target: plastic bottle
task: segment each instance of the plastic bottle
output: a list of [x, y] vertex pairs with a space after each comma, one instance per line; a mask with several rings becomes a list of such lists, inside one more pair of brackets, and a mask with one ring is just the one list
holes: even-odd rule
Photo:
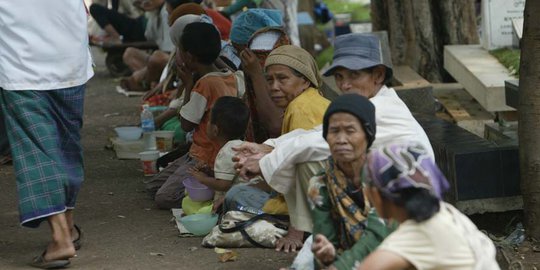
[[144, 106], [143, 104], [143, 110], [141, 113], [141, 127], [143, 130], [143, 141], [145, 150], [155, 150], [157, 149], [156, 145], [156, 141], [154, 133], [153, 133], [155, 129], [155, 124], [153, 115], [149, 108], [149, 105], [145, 104]]

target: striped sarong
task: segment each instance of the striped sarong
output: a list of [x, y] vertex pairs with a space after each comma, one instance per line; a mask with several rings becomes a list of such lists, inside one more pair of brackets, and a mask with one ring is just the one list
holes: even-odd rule
[[83, 180], [83, 164], [82, 147], [80, 141], [80, 130], [82, 125], [85, 85], [75, 87], [45, 91], [9, 91], [0, 89], [0, 102], [3, 112], [12, 154], [17, 184], [18, 203], [21, 225], [28, 227], [36, 227], [49, 216], [74, 208], [77, 195]]

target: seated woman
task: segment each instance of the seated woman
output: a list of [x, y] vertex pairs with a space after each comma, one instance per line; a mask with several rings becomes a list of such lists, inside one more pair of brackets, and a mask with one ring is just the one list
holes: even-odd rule
[[374, 250], [383, 239], [393, 230], [381, 222], [374, 213], [370, 210], [370, 206], [362, 191], [362, 179], [365, 175], [363, 171], [367, 151], [375, 139], [376, 130], [375, 113], [375, 106], [366, 98], [356, 94], [345, 94], [334, 100], [329, 107], [324, 117], [323, 128], [323, 136], [329, 145], [331, 156], [325, 161], [326, 165], [324, 172], [312, 178], [309, 185], [308, 196], [312, 209], [314, 243], [312, 248], [318, 263], [336, 269], [351, 269], [356, 261], [364, 257]]
[[[390, 144], [370, 152], [367, 158], [367, 166], [369, 177], [364, 178], [366, 186], [365, 192], [381, 218], [396, 220], [400, 226], [382, 242], [376, 251], [369, 255], [356, 269], [380, 270], [385, 269], [444, 269], [451, 270], [464, 269], [495, 270], [500, 269], [495, 258], [496, 252], [492, 241], [478, 229], [470, 220], [451, 205], [442, 201], [441, 195], [449, 186], [444, 176], [429, 156], [427, 151], [420, 144]], [[363, 258], [357, 258], [359, 262]]]
[[[265, 71], [270, 97], [276, 106], [285, 110], [281, 132], [285, 134], [296, 129], [310, 129], [321, 124], [324, 113], [330, 102], [321, 95], [318, 90], [321, 80], [316, 62], [310, 54], [299, 46], [285, 45], [272, 50], [265, 63]], [[265, 213], [276, 214], [288, 214], [287, 206], [282, 195], [277, 195], [270, 199], [270, 195], [264, 191], [270, 188], [258, 188], [250, 186], [235, 186], [228, 192], [225, 201], [225, 209], [235, 209], [238, 204], [255, 208], [262, 209]], [[286, 237], [279, 239], [276, 244], [277, 250], [293, 251], [302, 246], [304, 232], [297, 230], [291, 226]], [[261, 201], [249, 202], [244, 198], [257, 198]]]
[[284, 45], [273, 50], [265, 61], [265, 71], [271, 99], [277, 107], [285, 109], [281, 132], [282, 135], [296, 129], [304, 129], [309, 130], [321, 124], [323, 115], [330, 103], [331, 102], [322, 96], [318, 89], [322, 82], [316, 62], [310, 54], [302, 48], [291, 45]]

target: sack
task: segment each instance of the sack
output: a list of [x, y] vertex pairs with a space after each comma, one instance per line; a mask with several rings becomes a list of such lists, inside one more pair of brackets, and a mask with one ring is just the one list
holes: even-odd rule
[[202, 246], [207, 247], [235, 248], [246, 247], [274, 248], [277, 240], [287, 234], [288, 228], [288, 216], [264, 214], [257, 215], [241, 211], [228, 211], [222, 218], [220, 224], [214, 227], [210, 233], [203, 239]]

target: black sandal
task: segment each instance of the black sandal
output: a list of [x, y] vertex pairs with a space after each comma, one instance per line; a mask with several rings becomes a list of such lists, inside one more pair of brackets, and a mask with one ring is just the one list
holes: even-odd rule
[[82, 244], [82, 231], [78, 225], [74, 224], [74, 228], [78, 233], [78, 238], [74, 240], [73, 239], [73, 243], [75, 250], [79, 250], [81, 248]]
[[35, 257], [31, 263], [30, 262], [30, 266], [37, 268], [46, 269], [58, 269], [67, 267], [70, 263], [70, 259], [59, 259], [47, 261], [44, 258], [46, 253], [46, 249], [40, 256]]

